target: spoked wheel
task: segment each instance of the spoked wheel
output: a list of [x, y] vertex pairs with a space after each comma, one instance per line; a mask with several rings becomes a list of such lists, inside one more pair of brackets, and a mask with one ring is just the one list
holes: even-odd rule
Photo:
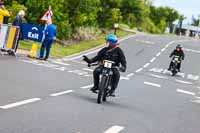
[[176, 72], [174, 71], [172, 71], [172, 76], [175, 76]]
[[103, 101], [106, 101], [105, 92], [106, 94], [105, 89], [107, 85], [107, 79], [109, 79], [105, 76], [102, 76], [100, 84], [99, 89], [97, 100], [98, 105], [99, 104]]
[[108, 91], [107, 89], [104, 93], [103, 98], [104, 103], [106, 100], [107, 95], [108, 97]]
[[172, 72], [172, 76], [175, 76], [177, 72], [173, 67]]

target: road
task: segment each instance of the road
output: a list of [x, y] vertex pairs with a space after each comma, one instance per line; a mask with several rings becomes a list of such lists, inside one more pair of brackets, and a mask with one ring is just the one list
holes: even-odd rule
[[[81, 55], [85, 54], [92, 58], [99, 49], [95, 49], [77, 55], [60, 59], [51, 59], [47, 62], [30, 59], [20, 55], [16, 58], [8, 56], [0, 56], [0, 92], [0, 133], [200, 133], [200, 124], [200, 78], [200, 62], [199, 58], [200, 54], [200, 40], [182, 37], [170, 36], [161, 36], [140, 34], [129, 37], [121, 41], [120, 47], [124, 50], [128, 64], [127, 72], [121, 74], [121, 79], [116, 93], [117, 97], [108, 99], [108, 101], [100, 105], [96, 103], [96, 94], [91, 93], [89, 89], [92, 85], [92, 72], [94, 68], [87, 68], [86, 64], [81, 59]], [[181, 72], [173, 78], [167, 70], [170, 60], [169, 55], [178, 43], [181, 43], [184, 48], [186, 57], [182, 64]]]

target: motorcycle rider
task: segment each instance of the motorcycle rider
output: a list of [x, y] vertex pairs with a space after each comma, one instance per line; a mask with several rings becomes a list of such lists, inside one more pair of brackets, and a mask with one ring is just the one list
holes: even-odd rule
[[[108, 45], [109, 46], [105, 47], [98, 52], [96, 56], [90, 59], [86, 56], [83, 56], [83, 60], [87, 62], [89, 64], [96, 62], [101, 62], [104, 60], [109, 60], [115, 62], [113, 65], [119, 67], [119, 68], [121, 72], [125, 72], [126, 70], [126, 59], [124, 53], [120, 47], [117, 46], [120, 45], [116, 42], [118, 42], [118, 38], [113, 34], [108, 34], [105, 39], [106, 39], [106, 42]], [[115, 91], [118, 85], [119, 80], [120, 78], [120, 74], [118, 69], [116, 68], [112, 68], [113, 74], [111, 84], [111, 88], [110, 93], [109, 91], [110, 96], [115, 96]], [[101, 64], [93, 71], [93, 75], [94, 85], [90, 90], [95, 93], [97, 93], [97, 91], [99, 88], [99, 76], [102, 72], [103, 65]], [[121, 63], [121, 68], [120, 66]]]
[[[181, 61], [184, 60], [185, 56], [185, 55], [180, 44], [179, 43], [176, 47], [176, 49], [171, 53], [169, 57], [171, 58], [173, 56], [174, 57], [175, 56], [179, 56], [179, 59], [180, 63], [179, 61], [177, 68], [179, 73], [180, 71], [181, 65]], [[168, 69], [169, 70], [171, 70], [172, 64], [172, 60]]]

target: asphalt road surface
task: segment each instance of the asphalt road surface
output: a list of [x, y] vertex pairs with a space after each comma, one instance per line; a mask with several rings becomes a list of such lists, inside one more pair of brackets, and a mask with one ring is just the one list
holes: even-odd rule
[[[94, 56], [98, 50], [98, 48], [73, 56], [60, 59], [51, 59], [47, 62], [40, 61], [27, 58], [21, 55], [16, 58], [8, 56], [0, 56], [0, 133], [200, 133], [200, 78], [200, 40], [182, 37], [145, 35], [141, 35], [143, 34], [129, 37], [121, 41], [120, 47], [124, 50], [127, 59], [128, 67], [126, 73], [121, 73], [121, 79], [116, 93], [117, 97], [113, 98], [108, 98], [108, 101], [99, 105], [96, 102], [96, 94], [91, 93], [89, 90], [92, 85], [92, 72], [94, 68], [89, 68], [81, 59], [82, 54], [86, 54], [90, 57]], [[179, 42], [183, 46], [186, 57], [182, 64], [181, 72], [173, 78], [167, 70], [170, 60], [169, 55]]]

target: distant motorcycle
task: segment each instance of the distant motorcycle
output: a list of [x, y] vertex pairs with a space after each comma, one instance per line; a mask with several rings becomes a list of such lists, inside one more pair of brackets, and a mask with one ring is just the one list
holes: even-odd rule
[[180, 57], [178, 56], [174, 56], [172, 60], [172, 64], [171, 69], [172, 76], [175, 76], [178, 72], [178, 65], [180, 62]]

